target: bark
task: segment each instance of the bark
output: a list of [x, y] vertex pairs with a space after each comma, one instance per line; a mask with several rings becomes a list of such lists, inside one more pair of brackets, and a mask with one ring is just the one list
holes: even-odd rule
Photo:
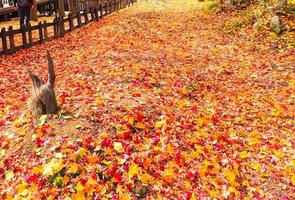
[[30, 109], [33, 115], [37, 117], [43, 114], [53, 114], [57, 112], [58, 111], [58, 107], [55, 94], [54, 87], [55, 79], [55, 75], [53, 61], [51, 57], [49, 52], [47, 52], [48, 66], [48, 80], [46, 84], [41, 78], [29, 71], [29, 76], [31, 80], [32, 84], [32, 91], [30, 103]]
[[273, 16], [270, 22], [270, 27], [271, 31], [275, 32], [276, 34], [280, 34], [282, 30], [282, 28], [280, 18], [278, 15], [274, 15], [276, 16]]
[[275, 9], [278, 9], [276, 10], [281, 9], [282, 9], [286, 7], [288, 5], [287, 0], [277, 0], [275, 4]]
[[34, 7], [31, 11], [31, 20], [34, 21], [38, 22], [37, 8], [37, 4], [36, 0], [33, 0]]

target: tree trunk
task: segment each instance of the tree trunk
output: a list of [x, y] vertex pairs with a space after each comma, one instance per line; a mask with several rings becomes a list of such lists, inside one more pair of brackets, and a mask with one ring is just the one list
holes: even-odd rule
[[29, 71], [29, 75], [33, 86], [32, 91], [30, 103], [30, 111], [31, 109], [33, 115], [37, 117], [43, 114], [52, 114], [57, 113], [58, 109], [54, 88], [55, 76], [53, 62], [49, 52], [47, 52], [48, 66], [48, 79], [47, 83], [44, 83], [44, 81], [36, 75]]
[[37, 4], [36, 0], [33, 0], [34, 7], [31, 11], [31, 20], [33, 21], [37, 21], [38, 22], [37, 8]]
[[282, 9], [286, 7], [288, 5], [287, 0], [276, 0], [275, 7], [277, 9]]
[[65, 15], [64, 0], [58, 0], [58, 10], [59, 16], [63, 17]]
[[76, 13], [76, 11], [73, 0], [70, 0], [68, 1], [69, 5], [69, 9], [70, 13], [74, 16]]

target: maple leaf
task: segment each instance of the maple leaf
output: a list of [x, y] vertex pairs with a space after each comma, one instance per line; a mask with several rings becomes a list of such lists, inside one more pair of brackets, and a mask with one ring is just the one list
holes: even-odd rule
[[131, 165], [129, 168], [128, 175], [130, 178], [134, 177], [136, 175], [140, 172], [140, 167], [139, 169], [138, 165]]
[[236, 173], [233, 171], [229, 169], [226, 169], [223, 174], [224, 174], [224, 175], [228, 180], [230, 183], [236, 182], [235, 181], [236, 177]]
[[247, 158], [247, 152], [246, 151], [242, 151], [241, 153], [240, 151], [239, 157], [242, 159]]
[[23, 181], [22, 183], [17, 186], [18, 193], [21, 193], [27, 188], [28, 184], [27, 182]]
[[114, 142], [114, 148], [117, 152], [121, 153], [125, 150], [124, 149], [122, 145], [122, 143], [118, 142]]
[[142, 174], [140, 177], [140, 181], [141, 179], [142, 184], [152, 183], [152, 182], [154, 179], [154, 177], [146, 173]]
[[48, 163], [46, 165], [45, 163], [42, 174], [45, 175], [53, 175], [55, 173], [60, 171], [63, 167], [63, 160], [58, 159], [60, 160], [58, 160], [54, 158]]
[[84, 186], [82, 185], [80, 181], [79, 181], [76, 186], [75, 189], [78, 191], [76, 192], [80, 192], [84, 190]]

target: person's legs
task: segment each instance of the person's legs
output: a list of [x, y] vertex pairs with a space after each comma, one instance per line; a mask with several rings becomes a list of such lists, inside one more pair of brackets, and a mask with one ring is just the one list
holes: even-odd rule
[[18, 7], [18, 10], [20, 18], [20, 27], [24, 26], [25, 11], [25, 8], [23, 7]]
[[31, 7], [25, 7], [26, 11], [25, 10], [26, 14], [26, 26], [28, 27], [30, 21], [31, 11]]

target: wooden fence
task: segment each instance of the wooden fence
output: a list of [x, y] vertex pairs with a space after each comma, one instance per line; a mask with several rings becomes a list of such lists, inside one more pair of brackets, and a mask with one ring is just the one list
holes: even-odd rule
[[[89, 9], [86, 9], [82, 12], [77, 12], [77, 14], [73, 15], [70, 13], [67, 18], [59, 17], [54, 18], [53, 22], [49, 23], [45, 21], [41, 23], [40, 21], [38, 25], [26, 27], [28, 28], [23, 27], [19, 29], [13, 30], [13, 27], [11, 25], [8, 29], [2, 28], [0, 34], [1, 41], [0, 50], [0, 55], [5, 54], [10, 54], [24, 48], [28, 48], [41, 43], [51, 40], [55, 38], [61, 37], [65, 34], [85, 25], [95, 20], [98, 20], [104, 16], [108, 15], [114, 12], [132, 5], [137, 0], [110, 0], [105, 3], [98, 5]], [[16, 44], [15, 37], [22, 38], [17, 42], [20, 44]], [[34, 35], [37, 36], [33, 38], [33, 32], [38, 32]], [[53, 31], [49, 31], [50, 28]]]

